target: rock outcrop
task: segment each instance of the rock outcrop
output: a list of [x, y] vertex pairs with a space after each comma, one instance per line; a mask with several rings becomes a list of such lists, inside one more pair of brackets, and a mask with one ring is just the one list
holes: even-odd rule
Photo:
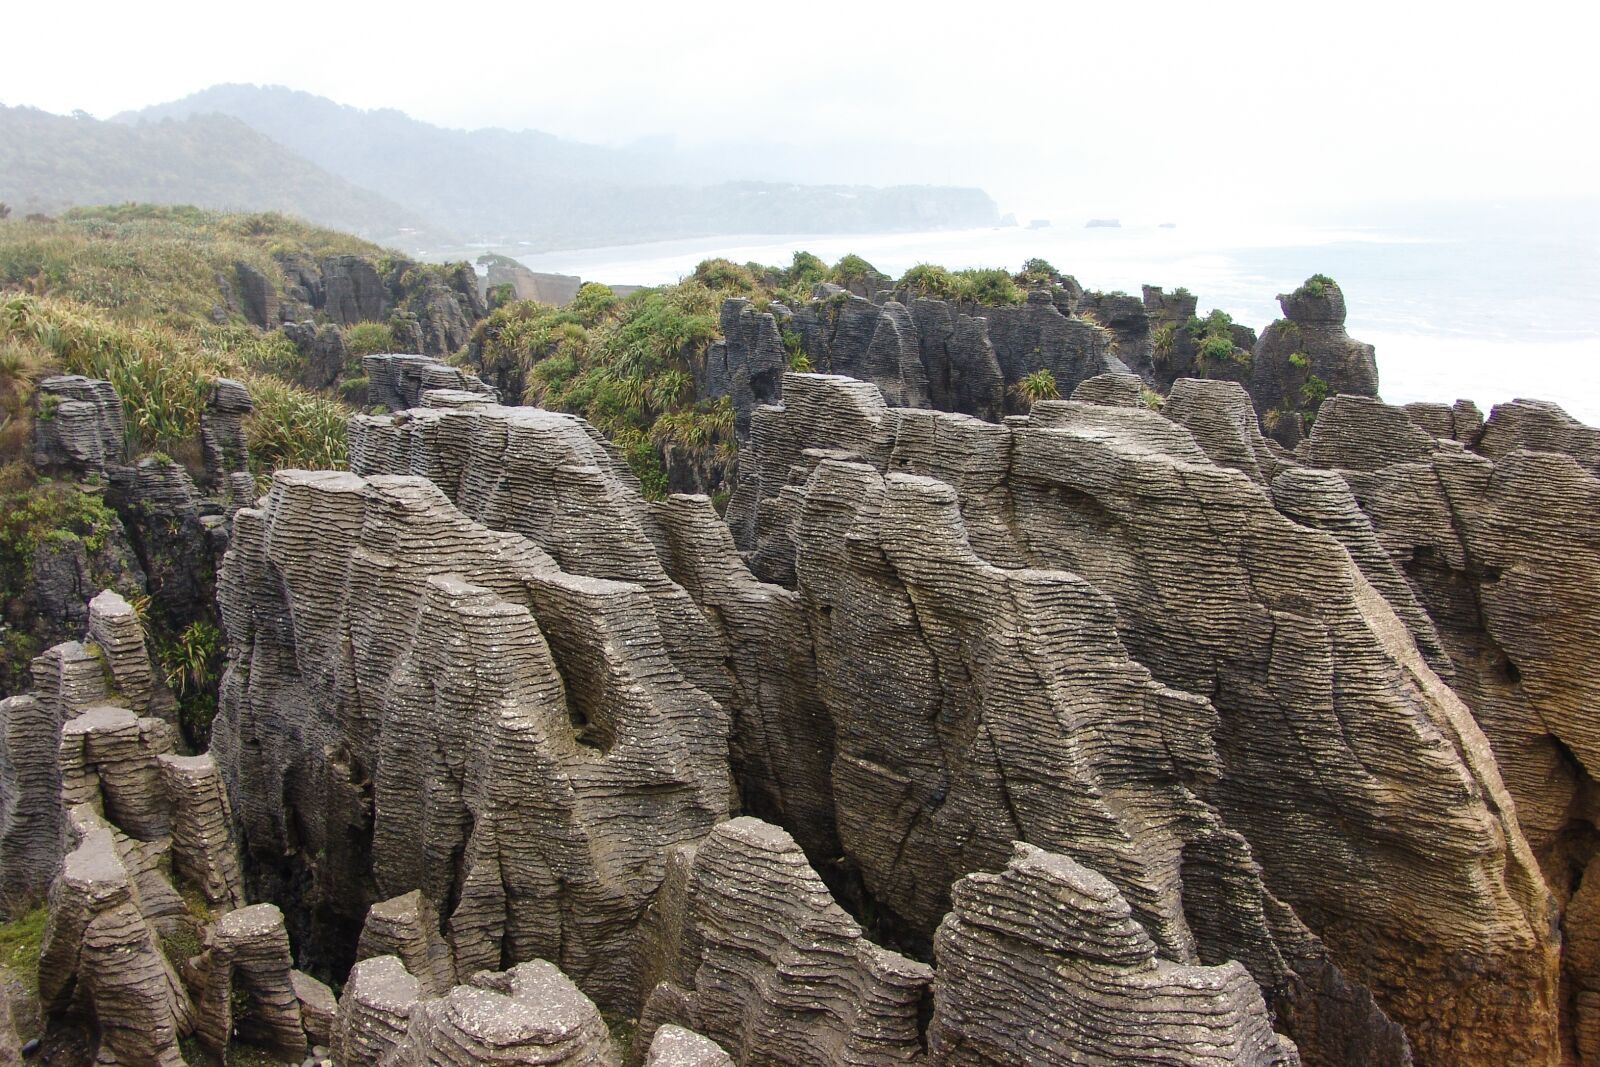
[[1600, 483], [1595, 470], [1595, 434], [1552, 406], [1521, 401], [1496, 407], [1480, 435], [1468, 433], [1469, 452], [1436, 412], [1388, 407], [1374, 400], [1341, 396], [1325, 405], [1309, 441], [1308, 458], [1347, 484], [1388, 557], [1437, 629], [1437, 640], [1453, 669], [1452, 684], [1471, 708], [1492, 746], [1522, 827], [1556, 899], [1565, 908], [1565, 1009], [1571, 1020], [1570, 1042], [1596, 1050], [1582, 1053], [1588, 1063], [1600, 1048], [1586, 1034], [1600, 1033], [1600, 956], [1590, 951], [1586, 934], [1600, 890], [1596, 777], [1600, 770], [1600, 737], [1592, 711], [1598, 696], [1591, 664], [1600, 651], [1600, 546], [1584, 520], [1600, 502]]
[[121, 400], [110, 382], [74, 375], [45, 377], [37, 386], [33, 424], [33, 464], [39, 470], [81, 475], [105, 475], [107, 467], [123, 463], [126, 452], [125, 428]]
[[252, 863], [251, 893], [286, 904], [291, 934], [319, 967], [348, 961], [371, 903], [417, 889], [440, 906], [458, 974], [533, 958], [551, 958], [601, 1004], [626, 1005], [637, 989], [633, 923], [658, 885], [670, 847], [699, 838], [730, 807], [726, 713], [676, 668], [649, 597], [639, 586], [573, 574], [525, 538], [475, 524], [424, 478], [280, 471], [262, 508], [239, 511], [219, 597], [232, 651], [213, 737]]
[[432, 997], [422, 993], [397, 957], [379, 956], [355, 965], [340, 1000], [332, 1052], [340, 1067], [465, 1067], [476, 1064], [535, 1064], [568, 1067], [616, 1067], [620, 1062], [599, 1010], [554, 965], [538, 960], [520, 964], [503, 973], [480, 971], [469, 982]]
[[1301, 1061], [1293, 1043], [1273, 1032], [1259, 989], [1237, 961], [1213, 967], [1180, 965], [1161, 958], [1145, 927], [1109, 881], [1070, 859], [1022, 844], [1000, 874], [972, 874], [955, 884], [953, 909], [940, 927], [936, 948], [938, 970], [929, 1043], [932, 1061], [946, 1066], [1065, 1063], [1113, 1067], [1135, 1064], [1298, 1065]]
[[[1152, 411], [1061, 402], [1036, 405], [1031, 419], [993, 426], [942, 414], [887, 409], [859, 383], [793, 374], [784, 383], [785, 406], [759, 409], [752, 423], [753, 477], [729, 512], [754, 560], [793, 561], [794, 583], [814, 608], [819, 663], [844, 672], [824, 694], [839, 730], [834, 786], [843, 840], [852, 814], [868, 829], [884, 816], [884, 796], [906, 797], [905, 808], [949, 818], [954, 785], [935, 773], [923, 801], [904, 767], [941, 766], [952, 741], [902, 726], [862, 733], [858, 759], [846, 761], [853, 708], [906, 707], [907, 720], [956, 724], [942, 705], [1006, 661], [937, 613], [958, 592], [992, 612], [1007, 600], [950, 567], [963, 528], [975, 578], [993, 560], [1003, 570], [988, 581], [1029, 590], [1029, 566], [1086, 579], [1116, 610], [1107, 614], [1129, 654], [1162, 685], [1209, 699], [1221, 776], [1195, 787], [1229, 830], [1243, 835], [1268, 894], [1290, 906], [1320, 938], [1332, 963], [1372, 989], [1380, 1006], [1405, 1025], [1422, 1062], [1460, 1062], [1493, 1046], [1526, 1062], [1548, 1062], [1556, 1050], [1554, 959], [1546, 897], [1483, 737], [1463, 704], [1428, 665], [1411, 632], [1334, 537], [1288, 522], [1253, 478], [1216, 464], [1186, 430]], [[1042, 604], [1074, 587], [1065, 575], [1034, 580], [1030, 592]], [[927, 746], [922, 764], [904, 764], [889, 743]], [[1043, 687], [1014, 682], [995, 685], [1010, 700]], [[1159, 854], [1146, 828], [1135, 853]], [[1151, 763], [1134, 758], [1146, 796]], [[1143, 920], [1152, 914], [1135, 891], [1128, 900]], [[924, 579], [900, 593], [900, 569]], [[840, 784], [857, 772], [868, 775], [847, 794]], [[910, 862], [925, 862], [927, 847], [907, 848]], [[1038, 626], [1049, 615], [1036, 608], [1021, 616]], [[925, 923], [938, 907], [906, 909]], [[872, 815], [851, 813], [869, 795]], [[978, 629], [1014, 634], [1015, 623]], [[1464, 977], [1493, 973], [1493, 984]]]
[[374, 405], [396, 411], [418, 406], [424, 392], [431, 390], [453, 390], [479, 394], [487, 399], [494, 400], [494, 391], [466, 370], [445, 363], [431, 356], [399, 354], [379, 354], [362, 357], [362, 368], [368, 380], [368, 397]]
[[740, 440], [745, 440], [751, 414], [759, 405], [778, 401], [790, 358], [784, 337], [789, 337], [815, 371], [842, 375], [873, 383], [892, 406], [934, 408], [996, 420], [1008, 412], [1024, 411], [1027, 403], [1012, 389], [1028, 372], [1048, 370], [1063, 396], [1092, 376], [1129, 369], [1113, 353], [1113, 334], [1082, 318], [1063, 313], [1048, 290], [1033, 290], [1023, 306], [988, 307], [901, 294], [875, 303], [831, 286], [819, 288], [819, 298], [791, 309], [775, 304], [771, 312], [758, 312], [742, 297], [724, 301], [721, 324], [724, 341], [710, 347], [695, 383], [704, 396], [731, 396]]
[[1343, 394], [1371, 397], [1378, 396], [1378, 375], [1373, 346], [1351, 339], [1345, 329], [1346, 307], [1342, 291], [1333, 280], [1316, 275], [1294, 292], [1277, 297], [1285, 317], [1268, 325], [1253, 350], [1248, 392], [1272, 435], [1288, 448], [1297, 444], [1304, 429], [1315, 418], [1323, 398]]
[[253, 410], [254, 405], [244, 383], [221, 377], [214, 382], [201, 418], [200, 438], [206, 473], [206, 489], [214, 495], [227, 495], [232, 475], [249, 473], [249, 456], [243, 421]]
[[675, 1023], [713, 1040], [741, 1063], [784, 1065], [827, 1063], [881, 1065], [923, 1062], [919, 1015], [933, 975], [929, 968], [867, 941], [858, 925], [834, 901], [793, 840], [784, 830], [745, 816], [719, 825], [697, 846], [681, 846], [673, 855], [667, 880], [652, 907], [654, 980], [638, 1036], [640, 1046], [650, 1043], [657, 1026]]

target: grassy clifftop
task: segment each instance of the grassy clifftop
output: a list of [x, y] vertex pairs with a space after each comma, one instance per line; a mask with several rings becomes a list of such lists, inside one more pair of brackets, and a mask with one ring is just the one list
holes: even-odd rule
[[349, 254], [378, 258], [392, 253], [365, 240], [276, 213], [230, 214], [191, 207], [131, 204], [70, 210], [59, 218], [15, 217], [0, 223], [0, 289], [17, 289], [34, 295], [67, 298], [99, 309], [118, 321], [188, 327], [212, 324], [212, 310], [222, 305], [218, 276], [230, 277], [242, 263], [272, 278], [280, 273], [274, 255], [299, 254], [314, 257]]

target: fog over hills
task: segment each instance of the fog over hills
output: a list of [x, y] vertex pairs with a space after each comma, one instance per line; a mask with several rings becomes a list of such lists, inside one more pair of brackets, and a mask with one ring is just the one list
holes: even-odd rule
[[930, 186], [817, 186], [780, 182], [731, 182], [706, 160], [660, 146], [631, 149], [591, 145], [534, 131], [444, 129], [391, 109], [363, 110], [281, 87], [218, 85], [178, 101], [118, 115], [114, 121], [133, 129], [206, 115], [226, 115], [245, 124], [317, 166], [388, 199], [465, 241], [535, 249], [590, 246], [723, 233], [853, 232], [983, 225], [999, 221], [995, 203], [980, 189]]

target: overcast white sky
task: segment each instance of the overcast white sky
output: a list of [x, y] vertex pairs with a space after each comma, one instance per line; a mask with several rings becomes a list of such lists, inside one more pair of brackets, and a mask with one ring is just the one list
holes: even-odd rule
[[283, 84], [363, 107], [392, 107], [443, 125], [526, 127], [602, 143], [668, 134], [687, 144], [753, 139], [824, 150], [841, 179], [976, 182], [1019, 210], [1068, 200], [1157, 213], [1194, 204], [1311, 206], [1366, 199], [1582, 194], [1600, 191], [1600, 75], [1596, 74], [1597, 5], [1579, 0], [1511, 4], [1367, 2], [1008, 4], [717, 4], [634, 2], [540, 4], [278, 3], [268, 6], [123, 3], [9, 4], [0, 16], [0, 103], [102, 115], [165, 101], [223, 81]]

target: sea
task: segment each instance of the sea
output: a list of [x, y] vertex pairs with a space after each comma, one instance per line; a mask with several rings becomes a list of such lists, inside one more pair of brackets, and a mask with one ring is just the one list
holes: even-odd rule
[[1117, 227], [1086, 227], [1082, 220], [1057, 219], [1041, 229], [1022, 226], [912, 233], [726, 236], [519, 256], [528, 268], [612, 284], [655, 285], [677, 281], [708, 256], [783, 265], [802, 248], [830, 262], [853, 252], [895, 277], [917, 263], [1016, 269], [1028, 258], [1043, 258], [1090, 289], [1138, 293], [1143, 284], [1187, 288], [1199, 297], [1201, 314], [1215, 307], [1259, 331], [1280, 314], [1275, 295], [1291, 290], [1314, 272], [1332, 276], [1346, 293], [1349, 334], [1376, 347], [1382, 397], [1389, 402], [1473, 399], [1487, 415], [1495, 404], [1522, 397], [1555, 401], [1583, 422], [1600, 427], [1600, 200], [1571, 203], [1486, 203], [1447, 208], [1398, 206], [1318, 223], [1127, 222]]

